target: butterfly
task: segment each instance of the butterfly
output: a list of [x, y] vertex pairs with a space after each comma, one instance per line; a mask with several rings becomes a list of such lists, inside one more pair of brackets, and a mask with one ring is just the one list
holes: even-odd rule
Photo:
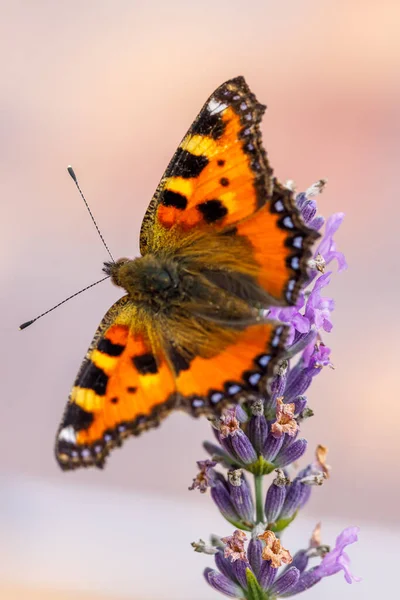
[[196, 417], [205, 414], [218, 415], [227, 404], [237, 403], [242, 393], [259, 388], [260, 382], [271, 378], [284, 350], [287, 328], [280, 323], [268, 320], [266, 309], [272, 305], [293, 305], [306, 278], [310, 247], [318, 235], [305, 226], [294, 201], [293, 192], [282, 185], [274, 177], [261, 141], [260, 122], [265, 109], [250, 90], [242, 76], [224, 83], [209, 97], [172, 158], [145, 213], [140, 232], [140, 257], [104, 263], [104, 272], [126, 292], [107, 312], [97, 330], [74, 383], [57, 435], [55, 452], [58, 463], [65, 470], [91, 466], [103, 467], [108, 453], [126, 438], [158, 425], [172, 410], [181, 409]]

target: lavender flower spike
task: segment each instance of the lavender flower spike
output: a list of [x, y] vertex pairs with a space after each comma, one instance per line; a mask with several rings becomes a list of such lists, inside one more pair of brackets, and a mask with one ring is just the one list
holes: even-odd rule
[[[345, 551], [346, 546], [357, 541], [358, 527], [349, 527], [339, 535], [332, 551], [320, 541], [320, 524], [315, 528], [308, 546], [298, 549], [293, 558], [289, 550], [282, 546], [281, 532], [288, 527], [309, 499], [313, 486], [318, 486], [328, 479], [330, 467], [326, 463], [326, 447], [319, 443], [316, 453], [316, 461], [301, 469], [293, 478], [293, 465], [306, 452], [307, 440], [302, 436], [304, 421], [313, 414], [304, 394], [316, 376], [330, 365], [330, 347], [325, 344], [325, 336], [331, 332], [334, 300], [324, 295], [334, 273], [325, 271], [325, 266], [336, 259], [340, 271], [347, 267], [343, 254], [337, 250], [334, 236], [343, 219], [343, 213], [337, 213], [328, 219], [318, 246], [308, 260], [308, 276], [300, 292], [295, 306], [271, 306], [262, 311], [264, 317], [285, 323], [288, 327], [285, 348], [271, 377], [262, 379], [250, 389], [242, 387], [240, 403], [222, 412], [221, 418], [213, 420], [213, 431], [219, 445], [208, 443], [204, 446], [212, 460], [198, 462], [199, 472], [190, 489], [198, 488], [203, 493], [210, 487], [210, 494], [222, 515], [236, 528], [233, 534], [211, 541], [211, 546], [201, 542], [192, 545], [199, 552], [213, 554], [217, 570], [205, 569], [205, 578], [215, 590], [229, 597], [250, 600], [275, 600], [294, 596], [313, 586], [326, 577], [343, 570], [347, 583], [360, 580], [350, 572], [350, 560]], [[322, 179], [296, 198], [300, 218], [311, 229], [319, 230], [326, 221], [318, 214], [317, 197], [326, 184]], [[276, 469], [276, 479], [264, 481]], [[317, 566], [309, 567], [309, 561], [316, 559]], [[296, 239], [296, 248], [301, 248], [301, 239]], [[247, 479], [254, 476], [253, 486]]]

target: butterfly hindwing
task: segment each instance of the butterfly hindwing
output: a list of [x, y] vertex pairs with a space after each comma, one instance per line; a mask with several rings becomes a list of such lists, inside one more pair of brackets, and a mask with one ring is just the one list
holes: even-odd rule
[[176, 382], [178, 392], [183, 398], [182, 406], [196, 416], [206, 413], [220, 413], [221, 409], [228, 404], [237, 401], [238, 394], [258, 389], [262, 379], [268, 380], [272, 373], [277, 359], [281, 353], [288, 331], [280, 323], [268, 322], [257, 325], [252, 325], [237, 333], [236, 340], [224, 348], [211, 359], [196, 356], [187, 364], [187, 368], [179, 370]]
[[257, 100], [248, 87], [243, 77], [237, 77], [221, 85], [209, 98], [178, 148], [163, 177], [144, 217], [140, 238], [141, 254], [159, 249], [167, 231], [173, 229], [176, 237], [186, 235], [194, 228], [223, 228], [237, 222], [251, 214], [266, 202], [272, 190], [271, 169], [262, 145], [259, 125], [265, 109]]
[[238, 236], [243, 236], [251, 246], [251, 253], [257, 266], [254, 276], [255, 281], [268, 295], [270, 305], [278, 305], [295, 304], [302, 286], [307, 277], [307, 262], [311, 255], [310, 247], [319, 236], [317, 232], [306, 227], [303, 222], [296, 207], [294, 196], [293, 192], [275, 180], [271, 199], [258, 211], [237, 225], [235, 229]]
[[105, 316], [88, 351], [71, 392], [64, 416], [58, 434], [56, 444], [56, 457], [62, 469], [73, 469], [81, 466], [102, 465], [110, 449], [119, 444], [126, 437], [158, 424], [159, 420], [175, 405], [175, 381], [170, 367], [160, 350], [155, 350], [150, 340], [150, 336], [129, 297], [125, 296], [118, 301]]

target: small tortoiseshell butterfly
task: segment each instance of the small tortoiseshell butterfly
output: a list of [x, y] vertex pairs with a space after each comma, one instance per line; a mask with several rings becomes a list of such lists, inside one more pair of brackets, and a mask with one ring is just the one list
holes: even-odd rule
[[61, 468], [66, 470], [94, 465], [101, 468], [110, 450], [128, 437], [155, 426], [173, 409], [183, 409], [194, 416], [219, 413], [228, 403], [237, 402], [240, 392], [257, 388], [261, 379], [270, 377], [284, 347], [286, 327], [265, 318], [265, 309], [272, 305], [294, 305], [306, 276], [310, 247], [318, 235], [304, 226], [294, 201], [293, 194], [274, 178], [262, 145], [259, 125], [265, 109], [251, 92], [242, 76], [222, 84], [209, 98], [181, 143], [164, 174], [144, 217], [140, 237], [141, 257], [104, 263], [104, 272], [127, 293], [111, 307], [100, 324], [75, 381], [57, 437], [56, 456]]

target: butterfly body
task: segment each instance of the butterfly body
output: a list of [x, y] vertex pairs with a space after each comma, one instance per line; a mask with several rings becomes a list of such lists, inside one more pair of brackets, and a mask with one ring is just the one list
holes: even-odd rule
[[180, 408], [194, 415], [219, 413], [226, 404], [238, 401], [239, 394], [255, 388], [271, 376], [284, 348], [286, 328], [266, 318], [268, 306], [294, 304], [306, 276], [309, 248], [318, 235], [307, 229], [302, 222], [291, 192], [274, 179], [261, 143], [259, 124], [264, 108], [250, 91], [243, 78], [238, 77], [220, 86], [209, 99], [180, 145], [158, 187], [144, 218], [140, 238], [141, 257], [104, 264], [104, 270], [115, 284], [127, 292], [107, 313], [97, 331], [76, 379], [57, 437], [56, 457], [63, 470], [92, 465], [102, 467], [109, 451], [126, 437], [154, 426], [172, 409]]

